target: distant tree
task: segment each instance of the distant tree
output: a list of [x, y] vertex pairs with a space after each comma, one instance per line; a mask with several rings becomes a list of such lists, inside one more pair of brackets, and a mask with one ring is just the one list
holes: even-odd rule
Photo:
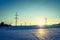
[[1, 21], [0, 26], [3, 26], [4, 24], [4, 22], [2, 22]]
[[60, 25], [60, 23], [57, 24]]

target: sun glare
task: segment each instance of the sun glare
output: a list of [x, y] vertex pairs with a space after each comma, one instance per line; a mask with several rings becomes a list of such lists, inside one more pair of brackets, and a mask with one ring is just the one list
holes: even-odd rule
[[39, 24], [37, 25], [41, 26], [45, 25], [45, 22], [43, 21], [41, 21], [37, 23]]

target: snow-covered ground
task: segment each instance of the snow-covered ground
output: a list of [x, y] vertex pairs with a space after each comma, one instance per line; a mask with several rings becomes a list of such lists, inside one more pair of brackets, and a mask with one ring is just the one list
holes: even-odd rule
[[60, 28], [56, 28], [44, 29], [36, 29], [24, 30], [7, 30], [0, 28], [0, 40], [60, 40]]

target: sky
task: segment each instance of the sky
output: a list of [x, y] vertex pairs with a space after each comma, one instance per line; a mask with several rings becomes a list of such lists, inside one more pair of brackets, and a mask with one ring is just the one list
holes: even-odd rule
[[15, 16], [17, 11], [18, 17], [18, 25], [23, 24], [24, 26], [24, 22], [26, 22], [28, 26], [30, 23], [33, 25], [37, 24], [39, 22], [44, 21], [45, 17], [47, 18], [47, 24], [55, 24], [60, 22], [60, 0], [0, 0], [0, 22], [4, 22], [10, 24], [15, 25]]

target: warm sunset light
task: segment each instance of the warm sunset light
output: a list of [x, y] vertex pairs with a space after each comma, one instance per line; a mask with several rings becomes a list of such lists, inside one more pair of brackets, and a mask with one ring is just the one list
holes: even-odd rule
[[0, 0], [0, 40], [60, 40], [60, 0]]
[[44, 18], [40, 18], [40, 20], [38, 20], [37, 25], [40, 26], [44, 26], [45, 24], [45, 19]]
[[[60, 8], [60, 2], [59, 1], [55, 1], [53, 2], [53, 0], [50, 1], [47, 0], [45, 1], [45, 0], [11, 0], [9, 1], [9, 0], [7, 0], [5, 1], [5, 0], [4, 1], [3, 0], [0, 0], [0, 22], [4, 22], [10, 24], [10, 22], [13, 22], [11, 23], [12, 25], [16, 25], [16, 19], [17, 19], [17, 26], [18, 24], [20, 25], [19, 23], [21, 23], [24, 24], [24, 22], [27, 22], [27, 24], [31, 22], [32, 24], [31, 25], [37, 25], [36, 23], [33, 23], [34, 21], [37, 22], [37, 21], [34, 20], [38, 18], [40, 19], [41, 17], [47, 17], [48, 18], [48, 23], [50, 25], [50, 24], [56, 24], [56, 20], [57, 22], [60, 22], [60, 11], [59, 11], [60, 9], [59, 8]], [[39, 25], [44, 25], [44, 22], [39, 20], [39, 22], [38, 23]], [[17, 12], [17, 16], [18, 18], [15, 19], [16, 16], [16, 12]], [[18, 22], [19, 22], [19, 23]]]
[[45, 25], [45, 22], [44, 21], [40, 21], [39, 23], [38, 21], [38, 25], [43, 26], [41, 25]]

